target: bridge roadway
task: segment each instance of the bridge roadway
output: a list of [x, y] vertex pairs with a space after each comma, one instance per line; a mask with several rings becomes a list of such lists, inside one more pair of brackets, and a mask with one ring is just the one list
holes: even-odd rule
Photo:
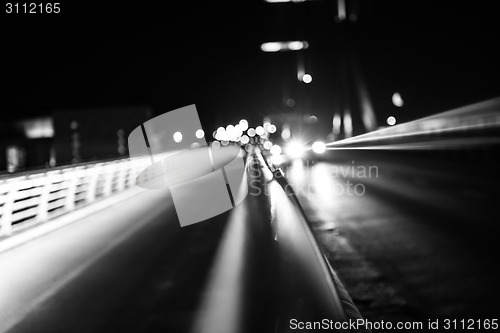
[[0, 331], [23, 332], [136, 332], [161, 330], [166, 331], [184, 331], [197, 304], [209, 268], [228, 217], [227, 213], [207, 222], [180, 229], [169, 193], [165, 191], [145, 191], [139, 194], [63, 228], [2, 254], [0, 260], [1, 281], [0, 286]]
[[203, 222], [181, 228], [168, 190], [142, 190], [123, 200], [117, 200], [102, 210], [90, 214], [64, 227], [0, 254], [0, 332], [201, 332], [205, 333], [286, 332], [291, 317], [306, 320], [329, 318], [338, 321], [360, 317], [347, 296], [341, 292], [302, 215], [277, 182], [271, 181], [269, 170], [258, 172], [259, 161], [250, 158], [246, 163], [251, 183], [246, 199], [230, 211]]
[[500, 311], [498, 300], [500, 296], [498, 260], [499, 246], [500, 218], [498, 185], [500, 181], [500, 175], [494, 166], [499, 147], [484, 147], [480, 149], [420, 151], [334, 151], [323, 161], [307, 165], [298, 162], [286, 169], [289, 181], [293, 184], [316, 234], [318, 241], [364, 317], [374, 321], [426, 321], [430, 319], [497, 318]]

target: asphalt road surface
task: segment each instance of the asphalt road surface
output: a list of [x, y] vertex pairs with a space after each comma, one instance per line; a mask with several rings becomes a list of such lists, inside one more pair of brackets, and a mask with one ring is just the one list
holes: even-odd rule
[[[189, 332], [196, 324], [204, 327], [206, 332], [273, 332], [277, 308], [288, 308], [276, 300], [288, 301], [290, 290], [273, 295], [289, 278], [281, 274], [294, 271], [288, 268], [276, 274], [281, 264], [277, 264], [267, 208], [251, 195], [235, 209], [203, 223], [180, 228], [169, 191], [146, 191], [63, 228], [0, 255], [0, 332]], [[372, 151], [328, 154], [326, 161], [314, 163], [304, 162], [294, 163], [285, 171], [299, 198], [322, 248], [364, 317], [371, 320], [407, 321], [440, 318], [495, 318], [499, 312], [499, 274], [496, 266], [498, 249], [498, 176], [489, 152], [453, 152], [425, 153]], [[199, 309], [217, 310], [201, 320]], [[282, 258], [292, 266], [295, 261], [286, 252]], [[274, 207], [284, 215], [291, 210], [285, 206]]]
[[183, 332], [188, 330], [199, 301], [214, 255], [228, 216], [224, 214], [208, 223], [200, 223], [191, 227], [180, 228], [170, 196], [168, 192], [147, 191], [57, 231], [0, 255], [0, 269], [2, 273], [1, 298], [1, 330], [10, 328], [10, 332]]
[[[296, 289], [299, 274], [282, 274], [292, 271], [296, 261], [285, 253], [288, 262], [284, 263], [271, 229], [271, 216], [266, 197], [250, 193], [244, 201], [233, 209], [203, 222], [181, 228], [168, 190], [145, 190], [138, 193], [53, 232], [0, 254], [0, 332], [135, 332], [190, 332], [217, 333], [276, 332], [278, 319], [289, 315], [289, 301], [293, 306], [301, 295]], [[291, 202], [282, 203], [281, 209], [291, 215], [296, 208]], [[296, 316], [308, 312], [293, 307]], [[313, 299], [305, 308], [312, 309]], [[288, 199], [283, 191], [280, 198]], [[294, 291], [284, 290], [289, 285]], [[250, 178], [261, 184], [258, 178]]]
[[498, 182], [499, 178], [492, 151], [459, 151], [430, 152], [332, 151], [323, 162], [296, 162], [285, 168], [288, 179], [295, 189], [314, 229], [317, 239], [364, 317], [370, 320], [408, 321], [441, 318], [457, 319], [468, 318], [497, 318], [499, 313], [500, 279], [497, 255], [500, 248], [498, 238], [500, 228]]

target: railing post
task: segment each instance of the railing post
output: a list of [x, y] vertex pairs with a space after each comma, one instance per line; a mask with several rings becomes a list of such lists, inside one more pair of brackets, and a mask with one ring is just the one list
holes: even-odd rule
[[75, 200], [77, 184], [79, 179], [78, 174], [79, 173], [75, 170], [70, 173], [66, 174], [71, 178], [68, 181], [67, 191], [66, 193], [65, 204], [64, 206], [66, 211], [70, 211], [74, 209], [75, 205]]
[[6, 194], [6, 200], [3, 206], [3, 210], [2, 215], [0, 218], [0, 235], [4, 236], [8, 236], [12, 234], [12, 210], [15, 199], [15, 196], [17, 192], [17, 188], [15, 183], [7, 184], [8, 191]]
[[36, 218], [40, 221], [44, 221], [48, 219], [48, 204], [49, 198], [52, 182], [49, 175], [44, 176], [44, 182], [41, 194], [40, 195], [38, 207], [37, 217]]
[[111, 194], [112, 190], [112, 183], [114, 172], [114, 164], [107, 164], [105, 168], [104, 175], [103, 194], [103, 196], [108, 196]]
[[123, 162], [122, 161], [119, 165], [118, 171], [117, 182], [116, 189], [117, 187], [117, 192], [123, 191], [125, 187], [126, 171], [127, 165]]
[[100, 172], [103, 168], [100, 166], [96, 166], [88, 169], [87, 170], [90, 175], [86, 193], [86, 203], [90, 203], [94, 201], [95, 201], [96, 195], [96, 189], [99, 176]]
[[127, 171], [128, 173], [128, 178], [127, 182], [129, 187], [136, 185], [136, 177], [138, 176], [139, 172], [139, 168], [136, 166], [129, 164]]

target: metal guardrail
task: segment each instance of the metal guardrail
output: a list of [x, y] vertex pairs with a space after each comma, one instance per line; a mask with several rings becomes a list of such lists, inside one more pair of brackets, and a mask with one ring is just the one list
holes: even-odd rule
[[500, 97], [489, 100], [465, 106], [419, 119], [341, 140], [327, 143], [328, 149], [431, 149], [461, 147], [470, 147], [500, 144]]
[[[271, 221], [274, 231], [274, 238], [278, 244], [278, 256], [286, 263], [281, 265], [285, 273], [280, 274], [288, 281], [281, 281], [290, 288], [286, 293], [291, 294], [298, 290], [302, 290], [296, 296], [295, 300], [287, 299], [287, 311], [286, 317], [292, 314], [310, 319], [327, 318], [337, 322], [342, 322], [362, 320], [362, 317], [321, 250], [311, 229], [301, 205], [292, 188], [288, 183], [282, 171], [268, 164], [264, 157], [260, 154], [255, 156], [261, 169], [262, 185], [269, 188], [268, 195], [264, 199], [269, 201], [268, 205], [271, 209]], [[302, 301], [307, 303], [307, 310], [304, 311]], [[290, 306], [290, 302], [298, 302], [296, 306]], [[277, 331], [288, 330], [283, 326]], [[360, 329], [361, 332], [371, 332], [366, 329]], [[349, 329], [340, 329], [339, 331], [349, 331]]]
[[[192, 333], [272, 332], [274, 333], [291, 332], [290, 324], [294, 319], [302, 322], [327, 320], [342, 324], [362, 319], [357, 309], [338, 279], [319, 247], [298, 202], [290, 193], [275, 169], [267, 165], [263, 156], [255, 153], [248, 155], [246, 162], [248, 195], [244, 201], [233, 209], [229, 215], [226, 229], [221, 239], [198, 311], [193, 321]], [[345, 325], [333, 331], [349, 332]]]
[[135, 184], [137, 175], [141, 170], [141, 163], [130, 163], [129, 158], [106, 162], [100, 162], [78, 166], [37, 172], [6, 178], [0, 180], [0, 237], [5, 237], [21, 230], [46, 221], [63, 214], [87, 205], [97, 200], [122, 191]]

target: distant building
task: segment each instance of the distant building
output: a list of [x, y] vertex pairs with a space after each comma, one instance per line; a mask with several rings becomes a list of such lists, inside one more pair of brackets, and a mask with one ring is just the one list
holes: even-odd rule
[[37, 168], [45, 168], [74, 163], [122, 157], [128, 156], [127, 138], [129, 133], [138, 125], [151, 118], [152, 114], [149, 108], [142, 106], [124, 107], [64, 110], [55, 111], [49, 116], [18, 120], [10, 123], [4, 123], [0, 125], [0, 173], [12, 172]]
[[128, 107], [124, 108], [107, 108], [85, 109], [66, 111], [58, 111], [53, 113], [53, 118], [55, 134], [54, 141], [55, 157], [57, 164], [63, 164], [76, 163], [86, 161], [114, 158], [122, 156], [128, 156], [127, 139], [129, 133], [140, 124], [151, 118], [152, 114], [149, 108], [145, 107]]

